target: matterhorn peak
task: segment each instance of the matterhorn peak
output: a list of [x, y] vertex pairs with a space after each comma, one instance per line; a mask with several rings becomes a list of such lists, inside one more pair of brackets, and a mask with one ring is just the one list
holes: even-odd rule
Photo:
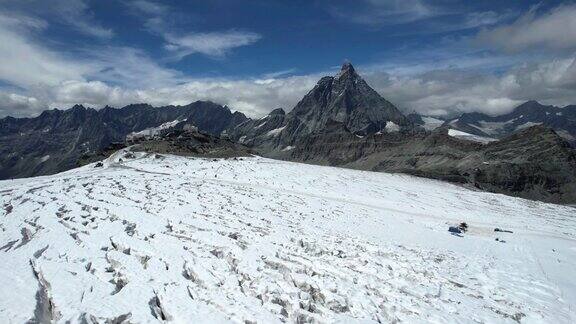
[[355, 77], [358, 75], [357, 74], [352, 64], [348, 61], [346, 61], [342, 66], [340, 72], [336, 75], [336, 79], [340, 79], [343, 77]]
[[347, 61], [342, 65], [341, 70], [341, 72], [355, 72], [354, 68], [351, 62]]

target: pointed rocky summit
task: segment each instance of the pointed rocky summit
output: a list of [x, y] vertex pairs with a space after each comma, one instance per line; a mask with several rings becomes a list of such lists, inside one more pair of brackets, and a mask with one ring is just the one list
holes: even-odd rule
[[287, 125], [282, 134], [284, 143], [292, 143], [302, 137], [325, 128], [326, 124], [331, 120], [344, 124], [351, 132], [361, 135], [403, 129], [411, 124], [402, 113], [391, 103], [382, 97], [365, 82], [356, 72], [352, 64], [348, 62], [343, 64], [339, 73], [334, 77], [322, 77], [314, 88], [303, 98], [287, 116]]

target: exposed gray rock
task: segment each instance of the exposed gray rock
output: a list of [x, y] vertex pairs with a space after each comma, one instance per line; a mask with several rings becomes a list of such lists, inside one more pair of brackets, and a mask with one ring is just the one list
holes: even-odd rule
[[285, 111], [281, 108], [277, 108], [262, 118], [254, 120], [250, 119], [246, 120], [230, 131], [230, 138], [242, 144], [263, 149], [272, 149], [278, 145], [279, 141], [279, 132], [286, 123], [286, 116]]
[[286, 127], [281, 133], [282, 142], [286, 145], [291, 145], [300, 138], [325, 128], [326, 124], [332, 121], [342, 123], [353, 133], [361, 135], [372, 134], [381, 131], [386, 131], [386, 126], [390, 121], [401, 129], [410, 128], [411, 124], [396, 107], [377, 93], [358, 75], [350, 63], [346, 63], [342, 67], [340, 72], [334, 77], [323, 77], [311, 91], [301, 100], [287, 116]]

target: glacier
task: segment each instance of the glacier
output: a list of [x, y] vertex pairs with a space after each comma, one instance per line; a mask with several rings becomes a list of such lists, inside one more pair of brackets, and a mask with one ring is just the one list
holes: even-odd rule
[[[399, 174], [389, 174], [301, 164], [256, 157], [221, 159], [207, 159], [134, 152], [123, 150], [106, 159], [100, 168], [93, 164], [51, 176], [0, 181], [0, 321], [9, 323], [36, 322], [98, 323], [102, 322], [173, 323], [352, 323], [389, 322], [430, 323], [576, 323], [576, 208], [549, 204], [478, 191], [451, 184]], [[448, 233], [448, 226], [466, 222], [470, 229], [459, 236]]]

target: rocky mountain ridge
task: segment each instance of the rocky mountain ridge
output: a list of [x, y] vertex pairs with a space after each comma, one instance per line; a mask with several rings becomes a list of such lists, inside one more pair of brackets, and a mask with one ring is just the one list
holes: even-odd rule
[[[48, 111], [35, 118], [20, 119], [8, 118], [0, 120], [0, 146], [1, 159], [0, 178], [19, 177], [54, 173], [75, 167], [80, 157], [107, 156], [102, 153], [113, 143], [135, 135], [153, 138], [143, 150], [188, 154], [199, 147], [199, 138], [177, 132], [182, 125], [193, 127], [207, 136], [221, 137], [227, 142], [213, 141], [212, 150], [233, 152], [254, 152], [265, 157], [367, 170], [405, 173], [459, 183], [485, 190], [540, 200], [564, 203], [576, 203], [576, 168], [574, 151], [565, 139], [572, 121], [571, 108], [565, 108], [560, 112], [549, 106], [542, 108], [537, 102], [528, 102], [507, 115], [489, 118], [481, 114], [464, 114], [460, 118], [446, 121], [416, 114], [404, 115], [392, 104], [377, 93], [358, 75], [351, 64], [347, 63], [336, 76], [323, 77], [309, 93], [288, 113], [279, 107], [260, 119], [251, 119], [216, 103], [199, 101], [186, 106], [171, 106], [155, 108], [148, 105], [132, 105], [119, 109], [107, 107], [99, 111], [78, 106], [66, 111]], [[492, 136], [501, 138], [496, 142]]]
[[34, 118], [23, 118], [19, 119], [8, 117], [0, 120], [0, 179], [23, 177], [50, 174], [67, 170], [76, 167], [78, 159], [84, 154], [95, 154], [116, 142], [123, 142], [128, 134], [177, 120], [186, 120], [195, 125], [200, 130], [208, 134], [217, 135], [247, 120], [246, 116], [238, 112], [232, 113], [228, 107], [205, 101], [198, 101], [185, 106], [175, 106], [155, 107], [145, 104], [129, 105], [119, 109], [108, 107], [98, 110], [77, 105], [67, 110], [49, 110]]
[[492, 116], [481, 113], [467, 113], [455, 118], [446, 121], [443, 125], [445, 127], [460, 130], [475, 135], [496, 138], [502, 138], [509, 135], [526, 128], [537, 125], [542, 125], [547, 126], [553, 129], [561, 136], [574, 145], [576, 144], [576, 105], [572, 105], [561, 108], [549, 105], [543, 105], [536, 101], [532, 100], [522, 104], [515, 108], [512, 112], [497, 116]]

